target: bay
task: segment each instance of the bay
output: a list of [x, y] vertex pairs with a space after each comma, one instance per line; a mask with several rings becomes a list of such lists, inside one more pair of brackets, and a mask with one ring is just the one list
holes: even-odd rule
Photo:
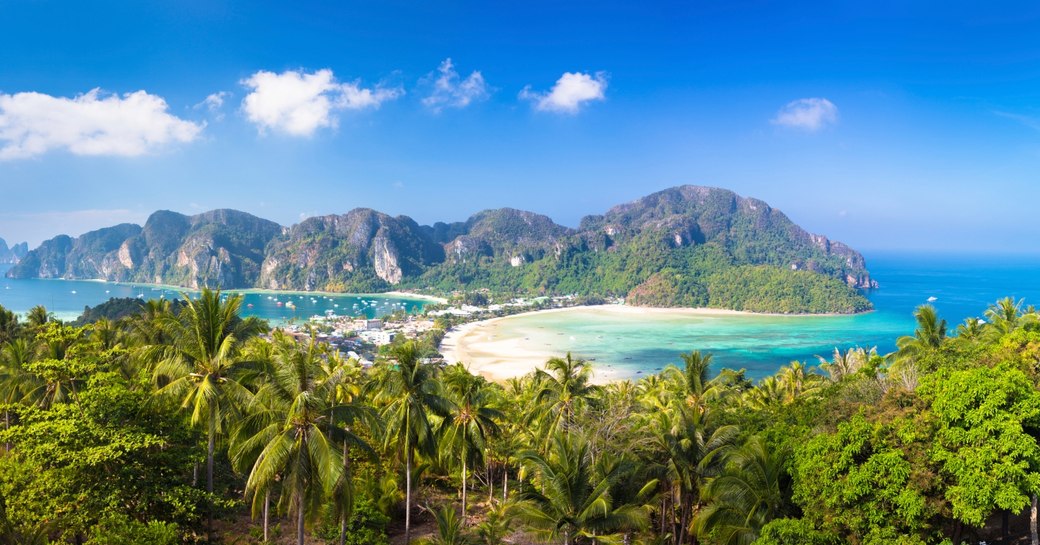
[[499, 320], [471, 334], [480, 340], [482, 361], [523, 370], [535, 353], [542, 360], [548, 354], [562, 355], [570, 351], [577, 357], [593, 360], [597, 374], [612, 378], [634, 378], [680, 362], [679, 353], [697, 350], [714, 354], [715, 368], [745, 369], [750, 378], [762, 378], [794, 360], [816, 365], [819, 355], [829, 359], [835, 348], [875, 347], [883, 354], [894, 350], [897, 337], [912, 334], [916, 324], [912, 313], [922, 304], [932, 304], [949, 323], [950, 332], [967, 317], [982, 316], [988, 306], [1006, 295], [1040, 304], [1040, 257], [903, 254], [868, 254], [866, 263], [881, 287], [866, 293], [876, 310], [858, 315], [830, 316], [714, 315], [696, 316], [649, 312], [642, 314], [604, 312], [594, 309], [520, 315]]
[[[173, 287], [94, 281], [47, 279], [7, 279], [2, 277], [10, 265], [0, 265], [0, 305], [22, 316], [33, 306], [43, 305], [60, 320], [73, 320], [82, 314], [85, 306], [94, 306], [114, 297], [123, 297], [149, 299], [180, 299], [182, 294], [191, 295], [198, 292]], [[420, 311], [428, 301], [418, 298], [373, 294], [325, 294], [314, 292], [275, 292], [259, 290], [233, 290], [244, 295], [243, 314], [268, 320], [275, 325], [302, 320], [331, 311], [338, 315], [374, 318], [400, 310], [411, 313]]]

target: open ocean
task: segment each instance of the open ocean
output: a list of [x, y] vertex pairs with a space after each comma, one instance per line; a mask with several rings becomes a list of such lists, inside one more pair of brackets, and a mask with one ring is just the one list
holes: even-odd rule
[[[867, 254], [867, 266], [881, 287], [867, 294], [876, 307], [873, 312], [852, 316], [716, 316], [695, 318], [668, 316], [595, 316], [579, 313], [537, 314], [514, 317], [499, 322], [498, 337], [519, 337], [541, 345], [548, 345], [561, 354], [570, 351], [584, 358], [595, 358], [597, 366], [610, 366], [622, 376], [636, 377], [679, 361], [678, 353], [698, 349], [714, 353], [716, 367], [745, 368], [753, 379], [766, 376], [793, 360], [817, 364], [816, 355], [829, 357], [834, 348], [877, 347], [880, 352], [893, 351], [897, 337], [912, 333], [915, 325], [912, 315], [915, 308], [935, 296], [934, 305], [952, 330], [967, 317], [981, 316], [990, 304], [1008, 295], [1040, 305], [1040, 257], [901, 254]], [[147, 286], [84, 281], [0, 279], [0, 304], [20, 314], [40, 303], [63, 319], [74, 319], [88, 305], [93, 306], [112, 297], [178, 298], [180, 291]], [[378, 316], [402, 308], [411, 312], [422, 308], [423, 300], [367, 295], [326, 295], [294, 293], [246, 292], [246, 312], [279, 324], [294, 318], [301, 319], [330, 310], [342, 315]], [[276, 305], [276, 300], [294, 302], [296, 309]]]

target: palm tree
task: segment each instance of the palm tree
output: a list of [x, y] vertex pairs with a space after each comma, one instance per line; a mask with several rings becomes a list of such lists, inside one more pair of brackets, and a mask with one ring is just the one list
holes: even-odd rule
[[661, 510], [663, 523], [667, 520], [676, 529], [672, 533], [676, 544], [684, 543], [693, 517], [699, 505], [700, 492], [706, 481], [720, 471], [726, 454], [740, 431], [734, 425], [717, 425], [715, 414], [711, 409], [698, 410], [687, 406], [683, 403], [673, 403], [668, 409], [654, 411], [648, 415], [644, 425], [656, 452], [654, 456], [661, 465], [655, 472], [668, 490], [662, 501], [672, 503], [670, 508], [664, 506]]
[[940, 320], [934, 307], [930, 305], [922, 305], [913, 313], [918, 325], [913, 336], [904, 336], [897, 339], [898, 355], [905, 357], [912, 357], [922, 353], [939, 347], [946, 337], [947, 323], [945, 319]]
[[707, 397], [712, 394], [714, 389], [709, 378], [712, 357], [710, 353], [703, 354], [699, 351], [693, 351], [687, 354], [679, 354], [684, 364], [682, 369], [669, 365], [662, 374], [676, 385], [687, 406], [692, 407], [702, 407]]
[[480, 545], [502, 545], [512, 528], [513, 512], [513, 504], [504, 502], [493, 502], [485, 514], [484, 520], [477, 525], [475, 529]]
[[18, 315], [0, 305], [0, 345], [11, 341], [20, 335], [22, 327], [18, 320]]
[[323, 348], [313, 339], [304, 347], [285, 337], [279, 337], [276, 341], [273, 375], [257, 392], [252, 405], [260, 408], [255, 413], [264, 414], [270, 423], [244, 442], [235, 453], [248, 452], [248, 444], [261, 442], [265, 445], [253, 464], [245, 490], [256, 497], [271, 490], [277, 481], [281, 482], [280, 508], [285, 512], [296, 511], [298, 545], [304, 544], [306, 521], [319, 513], [326, 499], [332, 498], [338, 503], [349, 504], [352, 493], [349, 478], [345, 476], [339, 446], [348, 432], [339, 427], [328, 425], [331, 420], [347, 420], [353, 412], [353, 407], [334, 403], [335, 398], [331, 393], [337, 388], [338, 374], [322, 375]]
[[484, 454], [488, 438], [499, 434], [500, 430], [496, 420], [504, 419], [504, 414], [491, 406], [493, 401], [484, 378], [470, 373], [463, 365], [457, 364], [448, 369], [443, 378], [453, 406], [451, 416], [444, 421], [443, 441], [442, 445], [460, 453], [462, 485], [461, 489], [462, 511], [462, 521], [465, 526], [467, 507], [467, 463], [472, 462], [478, 464], [484, 462]]
[[36, 331], [37, 346], [35, 359], [26, 365], [26, 369], [38, 376], [44, 387], [30, 394], [36, 405], [47, 409], [57, 403], [62, 403], [77, 400], [77, 386], [97, 369], [92, 359], [80, 359], [74, 347], [82, 341], [85, 328], [75, 328], [55, 321], [43, 324]]
[[985, 330], [984, 326], [986, 323], [985, 321], [976, 317], [969, 317], [964, 320], [964, 322], [957, 327], [957, 339], [962, 342], [970, 342], [975, 341], [981, 338]]
[[1007, 334], [1024, 325], [1035, 322], [1036, 316], [1034, 312], [1022, 312], [1024, 300], [1016, 300], [1010, 296], [999, 300], [985, 312], [985, 316], [989, 323], [988, 329], [998, 336]]
[[784, 514], [786, 488], [790, 484], [785, 469], [788, 458], [787, 450], [771, 452], [760, 437], [752, 437], [744, 445], [728, 454], [728, 463], [721, 474], [707, 483], [702, 492], [702, 496], [707, 502], [705, 508], [695, 516], [694, 527], [696, 535], [705, 538], [710, 538], [721, 545], [749, 545], [756, 540], [762, 527], [771, 520]]
[[412, 491], [412, 472], [415, 452], [431, 457], [436, 455], [436, 445], [429, 414], [445, 417], [450, 413], [450, 404], [441, 394], [441, 388], [437, 378], [437, 367], [420, 364], [418, 347], [414, 341], [408, 341], [390, 349], [392, 361], [382, 362], [377, 370], [373, 385], [376, 390], [375, 402], [383, 407], [382, 415], [387, 428], [385, 436], [386, 447], [393, 443], [405, 462], [406, 491], [405, 496], [405, 542], [410, 543]]
[[437, 528], [437, 532], [434, 536], [426, 538], [420, 541], [425, 545], [474, 545], [474, 540], [469, 536], [464, 533], [464, 517], [461, 519], [451, 506], [445, 505], [438, 509], [433, 511], [433, 513]]
[[[361, 404], [364, 388], [362, 368], [356, 360], [344, 360], [338, 351], [328, 350], [321, 362], [321, 375], [336, 385], [327, 391], [329, 405], [343, 407], [339, 413], [330, 413], [328, 426], [341, 426], [343, 474], [339, 485], [348, 487], [344, 492], [333, 495], [337, 500], [333, 505], [335, 515], [339, 517], [340, 523], [339, 544], [343, 545], [346, 541], [348, 526], [353, 507], [353, 490], [350, 451], [352, 446], [361, 450], [372, 459], [376, 459], [376, 454], [369, 444], [354, 433], [354, 426], [359, 423], [365, 425], [370, 432], [378, 434], [383, 428], [378, 416], [370, 406]], [[312, 343], [315, 337], [312, 330]]]
[[520, 495], [521, 500], [518, 506], [518, 515], [548, 539], [562, 538], [564, 545], [579, 544], [597, 536], [606, 537], [623, 529], [645, 526], [648, 521], [647, 511], [639, 506], [630, 504], [616, 506], [609, 493], [612, 475], [597, 474], [590, 460], [587, 441], [572, 432], [553, 435], [551, 445], [546, 456], [533, 451], [525, 454], [522, 459], [536, 478], [538, 487], [528, 484]]
[[[33, 348], [29, 341], [23, 338], [19, 338], [0, 346], [0, 403], [5, 405], [19, 403], [34, 403], [42, 397], [47, 384], [27, 367], [33, 360]], [[5, 407], [4, 412], [4, 430], [10, 427], [10, 411]], [[10, 451], [10, 444], [6, 444], [6, 449]]]
[[30, 328], [37, 329], [41, 327], [48, 322], [52, 321], [53, 315], [47, 311], [45, 307], [41, 305], [37, 305], [30, 309], [26, 316], [26, 320], [27, 324]]
[[207, 449], [207, 491], [212, 494], [214, 487], [213, 477], [216, 437], [224, 431], [232, 415], [249, 400], [251, 394], [242, 380], [245, 371], [256, 366], [241, 358], [241, 350], [245, 342], [266, 330], [263, 322], [251, 318], [243, 319], [239, 313], [243, 297], [238, 295], [222, 298], [220, 291], [205, 289], [195, 301], [185, 295], [186, 304], [178, 317], [166, 316], [162, 322], [170, 343], [156, 347], [161, 359], [154, 367], [154, 379], [160, 387], [157, 393], [162, 396], [169, 396], [180, 400], [182, 408], [191, 410], [191, 423], [196, 426], [206, 421], [208, 442]]
[[591, 384], [592, 368], [583, 360], [573, 358], [568, 352], [565, 358], [552, 358], [547, 361], [544, 370], [539, 369], [534, 377], [539, 386], [535, 400], [539, 410], [531, 411], [530, 418], [540, 418], [541, 430], [546, 442], [554, 435], [568, 430], [577, 413], [587, 405], [600, 388]]

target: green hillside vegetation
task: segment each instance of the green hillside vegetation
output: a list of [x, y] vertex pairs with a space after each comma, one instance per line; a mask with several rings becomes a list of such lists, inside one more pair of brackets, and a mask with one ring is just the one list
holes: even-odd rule
[[688, 545], [900, 544], [1028, 542], [1040, 486], [1040, 314], [1008, 298], [953, 330], [928, 305], [917, 310], [917, 328], [898, 340], [895, 354], [854, 347], [817, 362], [793, 362], [754, 384], [740, 371], [713, 369], [710, 355], [695, 351], [676, 355], [676, 365], [636, 381], [593, 385], [590, 365], [567, 355], [549, 360], [542, 370], [504, 384], [490, 383], [459, 365], [422, 364], [433, 345], [401, 340], [388, 348], [373, 368], [364, 369], [310, 338], [296, 339], [238, 315], [241, 298], [207, 291], [178, 310], [163, 301], [148, 301], [136, 315], [79, 327], [54, 321], [38, 306], [24, 322], [0, 308], [0, 543], [164, 544], [186, 543], [424, 543], [588, 545], [614, 543]]
[[413, 219], [360, 208], [344, 214], [314, 217], [287, 228], [242, 212], [220, 210], [189, 216], [163, 210], [152, 215], [143, 228], [124, 224], [75, 237], [58, 236], [32, 251], [7, 274], [15, 278], [98, 278], [197, 287], [252, 288], [376, 293], [405, 287], [445, 295], [459, 291], [490, 290], [498, 296], [566, 295], [627, 298], [631, 304], [662, 306], [703, 306], [741, 310], [790, 313], [826, 312], [847, 313], [869, 310], [870, 304], [858, 290], [876, 287], [861, 255], [847, 246], [806, 232], [768, 204], [717, 188], [682, 186], [661, 191], [582, 220], [578, 230], [559, 225], [546, 216], [508, 208], [481, 211], [464, 222], [419, 226]]

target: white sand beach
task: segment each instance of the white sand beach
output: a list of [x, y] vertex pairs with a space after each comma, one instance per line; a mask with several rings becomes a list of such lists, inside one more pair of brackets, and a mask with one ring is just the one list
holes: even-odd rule
[[[447, 333], [441, 344], [440, 350], [448, 362], [462, 362], [474, 373], [479, 374], [493, 381], [502, 382], [510, 378], [522, 376], [542, 366], [549, 358], [561, 356], [560, 352], [544, 343], [540, 345], [515, 336], [498, 336], [498, 330], [501, 322], [523, 316], [568, 313], [586, 315], [621, 315], [636, 318], [652, 316], [689, 317], [746, 316], [761, 317], [761, 314], [728, 310], [704, 308], [689, 309], [636, 307], [621, 305], [598, 305], [534, 311], [505, 317], [464, 324]], [[609, 366], [593, 364], [594, 383], [607, 383], [618, 378], [618, 372]]]

